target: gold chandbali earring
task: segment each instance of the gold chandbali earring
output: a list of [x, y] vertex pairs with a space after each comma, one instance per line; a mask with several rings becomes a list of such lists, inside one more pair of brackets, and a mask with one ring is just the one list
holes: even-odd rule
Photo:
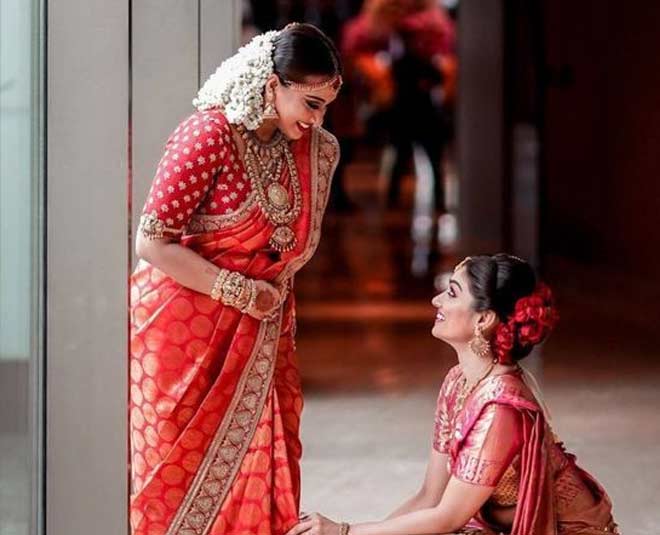
[[490, 342], [484, 337], [483, 332], [483, 328], [479, 325], [475, 327], [475, 333], [473, 338], [469, 341], [469, 346], [473, 353], [481, 358], [485, 358], [487, 357], [492, 358], [492, 352]]
[[278, 113], [274, 105], [274, 102], [272, 96], [271, 97], [267, 97], [266, 102], [263, 113], [263, 120], [275, 120], [279, 118]]

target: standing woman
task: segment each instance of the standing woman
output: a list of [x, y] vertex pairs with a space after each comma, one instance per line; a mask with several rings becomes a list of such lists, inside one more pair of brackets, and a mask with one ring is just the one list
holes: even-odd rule
[[299, 427], [302, 399], [295, 353], [295, 304], [292, 292], [293, 275], [311, 258], [319, 242], [321, 222], [339, 152], [335, 138], [320, 127], [327, 107], [334, 100], [341, 85], [341, 63], [333, 43], [313, 25], [295, 24], [258, 36], [222, 64], [201, 89], [194, 103], [198, 110], [182, 122], [170, 136], [149, 193], [139, 227], [136, 250], [141, 259], [131, 279], [130, 416], [131, 476], [130, 520], [133, 535], [281, 534], [294, 525], [298, 519], [301, 450]]

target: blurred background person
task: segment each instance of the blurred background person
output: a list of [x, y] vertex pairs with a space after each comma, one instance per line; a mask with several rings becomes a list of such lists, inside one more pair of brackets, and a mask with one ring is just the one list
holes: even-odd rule
[[388, 139], [395, 151], [394, 163], [389, 172], [387, 195], [387, 206], [396, 206], [399, 200], [401, 181], [411, 162], [414, 144], [419, 145], [431, 163], [436, 209], [442, 213], [445, 209], [442, 179], [442, 150], [448, 136], [443, 112], [451, 105], [455, 84], [455, 32], [453, 23], [441, 6], [433, 0], [368, 0], [359, 16], [346, 24], [341, 49], [347, 61], [353, 60], [358, 76], [367, 81], [370, 90], [369, 95], [375, 109], [388, 109]]

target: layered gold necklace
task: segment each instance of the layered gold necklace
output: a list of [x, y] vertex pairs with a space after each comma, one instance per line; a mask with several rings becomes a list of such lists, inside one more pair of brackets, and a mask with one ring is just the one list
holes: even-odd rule
[[[301, 213], [302, 207], [302, 199], [300, 183], [295, 162], [287, 140], [278, 129], [274, 135], [273, 139], [266, 143], [259, 140], [255, 133], [240, 125], [237, 129], [245, 144], [245, 150], [244, 161], [247, 173], [256, 194], [257, 201], [268, 221], [273, 224], [275, 228], [269, 240], [270, 246], [281, 252], [289, 251], [295, 248], [297, 242], [295, 233], [291, 226]], [[280, 182], [284, 165], [287, 166], [293, 198], [292, 200], [288, 189]]]

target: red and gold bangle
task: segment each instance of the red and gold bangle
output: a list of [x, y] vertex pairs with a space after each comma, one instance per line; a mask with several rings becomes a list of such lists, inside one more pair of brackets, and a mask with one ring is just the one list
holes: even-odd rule
[[221, 301], [222, 297], [222, 288], [224, 283], [230, 272], [225, 269], [221, 269], [216, 278], [213, 284], [210, 294], [211, 298], [217, 301]]
[[238, 302], [242, 293], [247, 280], [240, 272], [231, 271], [222, 284], [222, 297], [221, 299], [224, 304], [228, 306], [237, 307]]
[[236, 306], [240, 311], [244, 313], [250, 310], [251, 305], [255, 298], [256, 292], [256, 287], [252, 279], [246, 279], [246, 283], [244, 285], [241, 293], [237, 301]]

